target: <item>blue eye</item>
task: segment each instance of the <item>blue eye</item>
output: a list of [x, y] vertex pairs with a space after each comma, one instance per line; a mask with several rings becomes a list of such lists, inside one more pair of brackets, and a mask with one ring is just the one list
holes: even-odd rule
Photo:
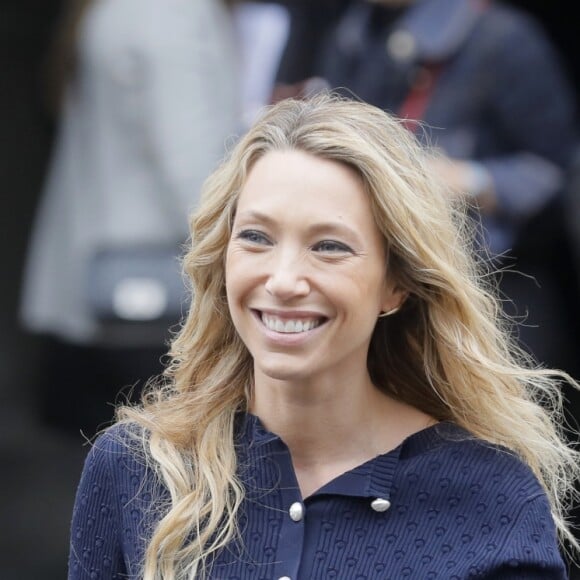
[[256, 230], [242, 230], [237, 234], [236, 238], [249, 242], [253, 244], [270, 244], [270, 240], [262, 233]]
[[353, 253], [353, 251], [350, 247], [343, 243], [331, 240], [324, 240], [319, 242], [313, 246], [313, 250], [315, 251], [327, 253]]

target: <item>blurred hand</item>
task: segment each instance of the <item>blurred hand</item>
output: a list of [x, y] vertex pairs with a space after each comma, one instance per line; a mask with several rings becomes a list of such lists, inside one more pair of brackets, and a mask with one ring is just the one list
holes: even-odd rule
[[470, 197], [484, 213], [494, 213], [497, 204], [492, 178], [483, 166], [476, 162], [454, 159], [444, 156], [429, 159], [430, 169], [439, 176], [449, 189], [452, 195]]

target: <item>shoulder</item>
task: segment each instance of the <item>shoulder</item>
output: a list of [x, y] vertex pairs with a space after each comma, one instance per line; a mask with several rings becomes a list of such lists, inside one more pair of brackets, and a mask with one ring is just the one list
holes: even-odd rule
[[77, 490], [71, 525], [71, 540], [69, 564], [69, 578], [77, 579], [101, 576], [109, 578], [125, 577], [125, 571], [140, 563], [146, 540], [156, 517], [155, 506], [157, 482], [154, 472], [149, 469], [141, 451], [142, 446], [137, 429], [123, 425], [118, 425], [108, 429], [95, 439], [88, 453]]
[[563, 565], [559, 555], [556, 530], [547, 495], [529, 466], [508, 449], [483, 440], [450, 423], [444, 423], [412, 437], [402, 449], [391, 497], [395, 516], [403, 515], [406, 523], [421, 531], [421, 541], [430, 538], [430, 550], [444, 555], [448, 562], [467, 567], [471, 577], [548, 578], [562, 578]]
[[134, 512], [147, 512], [152, 505], [163, 497], [164, 487], [152, 460], [148, 458], [143, 432], [137, 426], [117, 425], [108, 429], [96, 438], [86, 458], [77, 491], [75, 511], [83, 512], [87, 510], [97, 518], [112, 518], [117, 521], [124, 521]]
[[93, 479], [105, 479], [121, 481], [139, 476], [144, 477], [147, 470], [146, 439], [146, 433], [136, 426], [125, 424], [116, 424], [102, 432], [92, 443], [86, 458], [83, 473], [83, 479], [89, 476]]
[[542, 28], [539, 22], [532, 13], [527, 10], [522, 9], [516, 6], [509, 5], [502, 2], [490, 2], [487, 9], [484, 10], [482, 14], [483, 20], [487, 19], [492, 22], [515, 31], [532, 31], [539, 34]]
[[[224, 2], [220, 0], [198, 0], [194, 2], [187, 0], [147, 0], [146, 5], [150, 19], [148, 23], [152, 34], [156, 32], [166, 38], [171, 31], [165, 27], [170, 24], [178, 27], [178, 32], [190, 32], [189, 36], [194, 32], [201, 33], [206, 40], [210, 34], [226, 32], [224, 28], [231, 24], [232, 17]], [[138, 10], [142, 4], [142, 0], [135, 0]], [[162, 29], [158, 30], [160, 24]]]
[[122, 423], [118, 423], [107, 428], [98, 435], [91, 444], [89, 455], [93, 455], [103, 458], [109, 456], [132, 455], [142, 448], [147, 435], [145, 431], [137, 425]]
[[428, 441], [411, 442], [410, 451], [403, 450], [401, 466], [405, 480], [416, 481], [419, 485], [431, 489], [435, 495], [446, 498], [449, 503], [463, 502], [472, 508], [487, 509], [509, 503], [511, 509], [516, 509], [528, 501], [545, 495], [542, 486], [528, 465], [523, 462], [515, 453], [504, 447], [496, 445], [475, 436], [463, 429], [450, 423], [444, 423], [437, 426], [430, 432]]
[[491, 3], [490, 8], [485, 11], [481, 19], [482, 29], [499, 47], [504, 42], [514, 46], [523, 43], [523, 48], [535, 51], [541, 47], [545, 49], [550, 47], [547, 32], [544, 27], [534, 15], [527, 11], [514, 6], [496, 3]]

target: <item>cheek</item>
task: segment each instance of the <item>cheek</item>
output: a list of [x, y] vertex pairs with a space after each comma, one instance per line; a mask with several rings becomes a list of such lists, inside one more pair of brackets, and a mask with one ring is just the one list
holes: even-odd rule
[[385, 290], [385, 278], [382, 272], [377, 266], [372, 265], [360, 269], [351, 276], [351, 285], [352, 293], [364, 299], [364, 303], [369, 304], [372, 302], [380, 302]]
[[230, 317], [237, 334], [240, 335], [241, 309], [241, 297], [239, 288], [236, 282], [236, 277], [234, 272], [230, 271], [230, 273], [226, 270], [225, 286], [227, 303]]
[[231, 314], [235, 304], [235, 299], [237, 292], [237, 287], [236, 282], [237, 278], [235, 268], [235, 260], [232, 262], [229, 250], [226, 255], [225, 264], [225, 285], [227, 301]]
[[229, 295], [230, 289], [234, 289], [239, 279], [240, 264], [239, 266], [240, 258], [233, 249], [229, 249], [226, 253], [225, 260], [225, 279], [226, 289]]
[[225, 268], [225, 285], [228, 304], [232, 313], [235, 309], [240, 307], [242, 301], [256, 286], [255, 276], [251, 276], [252, 268], [235, 251], [226, 253]]

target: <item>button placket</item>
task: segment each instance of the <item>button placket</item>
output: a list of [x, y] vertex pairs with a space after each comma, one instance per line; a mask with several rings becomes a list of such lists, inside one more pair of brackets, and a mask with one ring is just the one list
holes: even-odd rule
[[277, 561], [273, 577], [277, 579], [293, 580], [297, 578], [304, 547], [305, 525], [305, 514], [306, 510], [296, 477], [289, 452], [286, 446], [280, 441], [274, 450], [279, 452], [274, 454], [280, 470], [280, 478], [278, 483], [281, 494], [281, 507], [285, 513], [282, 519], [280, 532], [278, 536]]
[[283, 491], [284, 502], [286, 505], [286, 515], [283, 521], [280, 536], [280, 545], [278, 550], [278, 554], [280, 561], [277, 567], [275, 578], [279, 580], [292, 580], [296, 578], [302, 557], [305, 529], [305, 506], [300, 497], [299, 490], [288, 488]]

